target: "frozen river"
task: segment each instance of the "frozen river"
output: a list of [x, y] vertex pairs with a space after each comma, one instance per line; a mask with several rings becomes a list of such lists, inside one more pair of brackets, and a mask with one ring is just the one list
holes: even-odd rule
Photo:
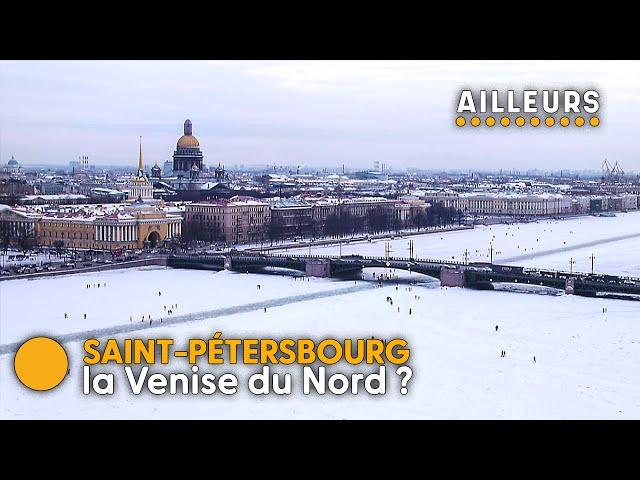
[[[84, 335], [95, 329], [114, 328], [113, 336], [171, 337], [180, 342], [195, 336], [209, 336], [220, 330], [227, 337], [403, 337], [410, 343], [413, 372], [408, 395], [400, 395], [394, 378], [386, 395], [305, 396], [296, 391], [288, 397], [253, 397], [244, 390], [233, 396], [131, 396], [120, 390], [108, 398], [82, 395], [82, 344], [68, 336], [65, 346], [71, 360], [72, 375], [52, 392], [34, 393], [21, 386], [13, 374], [13, 353], [0, 354], [0, 417], [5, 418], [640, 418], [640, 306], [638, 302], [440, 288], [439, 282], [424, 277], [413, 287], [403, 284], [375, 288], [373, 283], [232, 273], [148, 268], [29, 280], [0, 282], [0, 345], [8, 345], [36, 335]], [[466, 247], [472, 260], [486, 260], [489, 242], [493, 240], [496, 262], [520, 257], [513, 263], [568, 270], [571, 256], [576, 270], [590, 271], [590, 255], [594, 253], [596, 271], [640, 276], [639, 240], [630, 236], [640, 233], [640, 213], [631, 213], [612, 218], [585, 217], [566, 221], [542, 221], [536, 224], [482, 227], [469, 231], [413, 236], [417, 256], [461, 259]], [[384, 255], [384, 241], [343, 246], [343, 253]], [[393, 255], [407, 255], [407, 238], [392, 241]], [[333, 253], [338, 247], [317, 248], [313, 253]], [[248, 367], [237, 367], [239, 377], [248, 373]], [[130, 334], [118, 333], [118, 328], [136, 330]], [[140, 320], [150, 314], [154, 324]], [[177, 304], [170, 316], [165, 309]], [[173, 321], [160, 325], [160, 318]], [[385, 300], [392, 295], [393, 307]], [[611, 240], [626, 235], [627, 240]]]
[[[385, 240], [365, 242], [342, 243], [342, 255], [354, 254], [384, 256], [386, 242], [390, 243], [392, 256], [409, 257], [409, 239], [414, 241], [414, 257], [448, 260], [464, 261], [466, 249], [469, 261], [489, 261], [492, 245], [494, 263], [507, 263], [553, 269], [569, 270], [572, 257], [574, 271], [591, 272], [591, 254], [595, 257], [593, 269], [597, 272], [640, 277], [640, 212], [619, 213], [614, 217], [578, 217], [566, 220], [541, 220], [535, 223], [507, 225], [478, 226], [472, 230], [436, 233]], [[312, 254], [323, 255], [337, 255], [341, 249], [338, 245], [312, 247]], [[293, 248], [286, 251], [308, 254], [309, 248]]]

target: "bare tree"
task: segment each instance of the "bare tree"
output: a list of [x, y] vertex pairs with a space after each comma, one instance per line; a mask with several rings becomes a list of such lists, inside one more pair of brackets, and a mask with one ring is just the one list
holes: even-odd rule
[[5, 255], [6, 255], [11, 242], [11, 227], [10, 222], [6, 220], [2, 220], [0, 223], [0, 247]]
[[64, 253], [64, 248], [65, 244], [63, 240], [56, 240], [53, 244], [54, 247], [59, 258], [60, 256], [61, 258], [63, 251]]
[[17, 242], [19, 247], [24, 254], [32, 250], [36, 246], [36, 242], [34, 234], [32, 230], [27, 227], [28, 226], [23, 225], [18, 231], [18, 235]]
[[417, 230], [419, 232], [421, 228], [425, 226], [427, 222], [427, 219], [425, 213], [421, 210], [415, 214], [411, 220], [411, 221], [413, 225]]

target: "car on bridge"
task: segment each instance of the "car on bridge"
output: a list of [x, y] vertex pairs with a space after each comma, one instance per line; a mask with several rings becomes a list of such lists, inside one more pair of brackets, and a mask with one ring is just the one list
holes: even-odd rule
[[[485, 266], [480, 266], [470, 265], [465, 268], [468, 270], [480, 272], [490, 273], [494, 271], [489, 267]], [[445, 268], [451, 268], [455, 269], [456, 267], [445, 266]]]
[[497, 272], [504, 273], [523, 273], [524, 267], [511, 266], [499, 265], [492, 265], [492, 270]]

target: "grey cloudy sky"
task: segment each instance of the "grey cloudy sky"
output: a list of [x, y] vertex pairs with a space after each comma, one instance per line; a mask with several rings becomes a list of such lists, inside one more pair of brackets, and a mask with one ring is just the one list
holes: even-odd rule
[[[274, 164], [367, 167], [377, 160], [395, 167], [482, 169], [486, 168], [599, 169], [603, 160], [619, 161], [627, 171], [639, 171], [640, 93], [640, 62], [617, 61], [209, 61], [1, 61], [0, 66], [0, 163], [4, 164], [13, 154], [21, 163], [64, 164], [84, 154], [95, 164], [136, 165], [138, 135], [142, 136], [146, 163], [163, 162], [170, 159], [185, 119], [190, 118], [208, 164]], [[600, 128], [548, 129], [458, 129], [453, 122], [459, 91], [463, 88], [598, 88], [602, 96]]]

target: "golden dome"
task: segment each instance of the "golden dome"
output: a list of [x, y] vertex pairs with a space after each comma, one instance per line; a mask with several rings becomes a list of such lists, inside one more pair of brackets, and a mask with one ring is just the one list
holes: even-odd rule
[[199, 143], [196, 137], [192, 135], [184, 135], [178, 140], [177, 144], [177, 148], [199, 148]]

